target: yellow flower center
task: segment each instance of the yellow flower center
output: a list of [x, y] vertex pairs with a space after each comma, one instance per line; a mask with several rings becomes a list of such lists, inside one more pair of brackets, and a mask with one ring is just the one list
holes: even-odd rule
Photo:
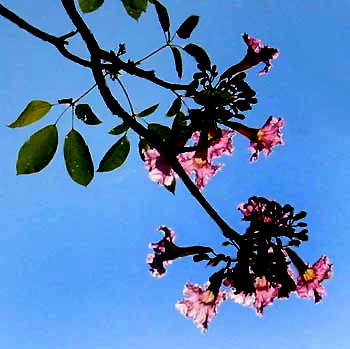
[[194, 156], [194, 161], [199, 165], [203, 165], [207, 160], [207, 155], [208, 151], [209, 150], [206, 149], [197, 151], [196, 152]]
[[303, 275], [304, 280], [307, 282], [311, 281], [315, 279], [315, 275], [314, 270], [309, 268], [309, 269], [306, 270]]
[[203, 295], [203, 302], [206, 303], [212, 303], [215, 299], [215, 294], [210, 290], [206, 290]]
[[265, 276], [260, 277], [262, 278], [258, 277], [255, 280], [255, 288], [259, 290], [261, 290], [268, 289], [269, 285], [267, 279], [266, 280]]
[[259, 131], [257, 133], [258, 142], [260, 142], [264, 139], [265, 135], [265, 132], [261, 129], [259, 129]]

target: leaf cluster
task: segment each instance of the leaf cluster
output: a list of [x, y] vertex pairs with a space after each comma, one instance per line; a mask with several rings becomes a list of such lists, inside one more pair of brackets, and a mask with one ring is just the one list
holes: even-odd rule
[[[57, 150], [59, 137], [56, 123], [66, 110], [59, 117], [55, 124], [50, 124], [35, 132], [22, 146], [19, 151], [16, 165], [17, 175], [30, 174], [39, 172], [45, 168], [52, 160]], [[84, 138], [76, 129], [72, 128], [65, 137], [64, 142], [64, 158], [67, 171], [71, 178], [77, 183], [86, 186], [92, 181], [95, 172], [93, 162], [88, 145], [86, 143]], [[125, 134], [107, 152], [101, 161], [97, 171], [102, 172], [111, 171], [121, 166], [125, 161], [130, 151], [130, 144]], [[12, 128], [17, 128], [29, 125], [41, 119], [50, 111], [53, 104], [46, 101], [38, 100], [34, 100], [29, 103], [14, 122], [8, 126]], [[74, 101], [71, 99], [61, 99], [58, 104], [62, 104], [67, 103], [74, 112], [76, 117], [87, 125], [98, 125], [102, 122], [94, 113], [88, 104], [81, 104], [75, 105]], [[110, 131], [111, 134], [119, 134], [127, 131], [128, 127], [123, 124]], [[153, 106], [140, 113], [141, 118], [152, 113], [158, 106]]]

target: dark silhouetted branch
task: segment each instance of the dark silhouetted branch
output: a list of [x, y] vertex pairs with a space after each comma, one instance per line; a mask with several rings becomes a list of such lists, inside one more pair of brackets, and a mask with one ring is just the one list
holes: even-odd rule
[[170, 165], [182, 180], [190, 192], [197, 200], [209, 215], [221, 229], [224, 236], [235, 240], [239, 245], [242, 239], [241, 235], [231, 228], [214, 209], [204, 197], [186, 173], [178, 161], [172, 149], [162, 140], [158, 136], [154, 135], [129, 115], [121, 106], [112, 94], [106, 83], [105, 78], [101, 69], [101, 50], [95, 38], [77, 11], [73, 0], [62, 0], [62, 3], [73, 24], [75, 25], [86, 44], [91, 56], [92, 72], [106, 106], [110, 109], [112, 113], [122, 118], [126, 124], [130, 126], [133, 130], [143, 137], [165, 155]]

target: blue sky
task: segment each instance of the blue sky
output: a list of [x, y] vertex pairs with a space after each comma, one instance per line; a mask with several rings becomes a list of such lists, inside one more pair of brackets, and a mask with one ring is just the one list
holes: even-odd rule
[[[348, 43], [350, 1], [301, 1], [227, 1], [163, 1], [169, 10], [173, 30], [191, 14], [200, 15], [200, 22], [189, 41], [202, 45], [221, 72], [244, 56], [246, 49], [240, 34], [246, 32], [279, 49], [281, 53], [270, 73], [262, 78], [257, 77], [258, 68], [249, 71], [248, 81], [257, 92], [258, 103], [246, 116], [248, 126], [260, 127], [270, 114], [285, 118], [285, 145], [254, 164], [249, 163], [248, 142], [236, 135], [234, 156], [222, 158], [226, 167], [205, 187], [204, 194], [224, 218], [242, 233], [246, 227], [236, 206], [255, 194], [293, 205], [298, 210], [308, 210], [309, 240], [299, 250], [304, 259], [312, 263], [325, 253], [334, 262], [334, 277], [324, 283], [328, 294], [319, 305], [292, 296], [288, 301], [278, 300], [266, 310], [262, 320], [253, 311], [228, 301], [221, 305], [205, 336], [175, 310], [174, 305], [182, 296], [183, 285], [188, 281], [204, 283], [213, 270], [185, 259], [173, 262], [164, 278], [157, 280], [150, 276], [145, 261], [148, 243], [159, 239], [158, 226], [164, 223], [176, 231], [178, 245], [207, 244], [219, 249], [223, 240], [220, 231], [179, 182], [175, 197], [149, 180], [137, 153], [137, 136], [130, 135], [132, 150], [127, 163], [114, 173], [98, 174], [88, 188], [77, 185], [68, 177], [63, 160], [63, 138], [70, 128], [69, 113], [59, 123], [59, 149], [51, 164], [39, 174], [16, 177], [15, 168], [17, 153], [22, 143], [36, 130], [55, 121], [61, 110], [57, 107], [41, 121], [22, 129], [11, 129], [4, 127], [16, 118], [30, 100], [42, 99], [54, 102], [60, 98], [78, 96], [93, 83], [91, 73], [59, 56], [54, 49], [0, 17], [2, 50], [0, 79], [1, 83], [0, 98], [1, 111], [0, 143], [2, 151], [0, 202], [3, 217], [0, 223], [0, 347], [5, 348], [32, 349], [85, 348], [174, 348], [195, 346], [249, 348], [348, 348], [350, 340], [348, 328], [349, 296], [347, 281], [350, 270], [348, 261], [349, 237], [349, 119], [346, 114], [350, 71], [348, 60], [350, 49]], [[119, 1], [106, 0], [101, 10], [85, 18], [105, 49], [114, 49], [124, 41], [130, 58], [138, 59], [163, 44], [163, 36], [152, 7], [137, 23], [126, 16]], [[59, 2], [38, 0], [34, 3], [14, 0], [1, 2], [33, 24], [57, 36], [73, 30]], [[77, 122], [77, 129], [85, 136], [96, 165], [117, 138], [105, 133], [120, 122], [104, 106], [98, 94], [94, 92], [85, 99], [105, 123], [93, 127]], [[140, 111], [156, 103], [160, 103], [159, 111], [149, 118], [150, 122], [171, 122], [164, 116], [173, 98], [171, 93], [134, 78], [124, 78], [136, 110]], [[144, 63], [146, 69], [156, 69], [160, 77], [177, 82], [170, 52], [164, 52]], [[185, 58], [184, 82], [192, 75], [195, 65], [190, 58]], [[88, 56], [77, 37], [70, 44], [80, 54]], [[127, 109], [126, 100], [116, 85], [112, 90]]]

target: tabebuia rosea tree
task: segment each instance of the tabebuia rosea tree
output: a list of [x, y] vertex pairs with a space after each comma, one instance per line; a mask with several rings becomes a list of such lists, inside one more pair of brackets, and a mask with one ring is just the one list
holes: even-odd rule
[[[145, 173], [151, 180], [175, 194], [177, 180], [181, 179], [192, 195], [215, 222], [223, 235], [225, 249], [231, 249], [225, 254], [216, 252], [209, 246], [179, 246], [174, 243], [176, 233], [169, 227], [161, 224], [158, 229], [164, 237], [149, 246], [152, 251], [146, 258], [152, 276], [161, 277], [166, 274], [168, 265], [178, 258], [190, 256], [194, 262], [204, 262], [208, 265], [217, 268], [203, 286], [193, 283], [187, 283], [184, 288], [184, 298], [176, 303], [176, 307], [184, 316], [191, 318], [202, 331], [206, 331], [220, 304], [227, 300], [253, 307], [258, 315], [262, 316], [264, 309], [278, 298], [288, 298], [293, 293], [302, 298], [313, 298], [317, 304], [327, 292], [321, 283], [332, 276], [332, 264], [327, 256], [322, 256], [313, 265], [306, 262], [295, 252], [295, 248], [308, 239], [307, 225], [304, 221], [306, 211], [297, 211], [289, 204], [282, 205], [274, 201], [255, 195], [237, 206], [247, 224], [246, 232], [240, 233], [230, 227], [205, 198], [201, 192], [223, 167], [223, 157], [232, 155], [234, 148], [232, 142], [234, 136], [239, 135], [248, 138], [251, 162], [257, 161], [262, 152], [267, 157], [277, 145], [284, 144], [282, 132], [284, 121], [282, 117], [268, 116], [264, 125], [253, 128], [244, 125], [245, 113], [257, 103], [256, 94], [246, 80], [246, 71], [258, 65], [262, 67], [259, 75], [267, 75], [280, 52], [245, 32], [242, 37], [247, 50], [245, 56], [221, 73], [203, 48], [188, 41], [200, 18], [195, 15], [188, 17], [174, 33], [170, 29], [170, 19], [166, 7], [157, 0], [122, 0], [126, 13], [136, 20], [150, 7], [156, 11], [165, 40], [163, 45], [140, 60], [129, 57], [125, 45], [121, 43], [117, 50], [102, 48], [85, 21], [85, 14], [98, 10], [103, 4], [104, 0], [61, 0], [62, 4], [75, 30], [58, 36], [47, 33], [32, 25], [7, 8], [0, 4], [0, 14], [29, 33], [53, 46], [67, 59], [91, 71], [95, 82], [77, 97], [63, 98], [55, 102], [32, 100], [17, 118], [7, 127], [16, 128], [31, 124], [47, 115], [51, 110], [62, 108], [56, 121], [35, 132], [20, 148], [17, 161], [17, 174], [29, 174], [39, 172], [48, 165], [56, 153], [58, 142], [58, 122], [65, 113], [71, 111], [72, 127], [64, 139], [64, 157], [68, 174], [78, 184], [87, 186], [94, 177], [95, 168], [89, 148], [73, 120], [78, 119], [87, 125], [95, 126], [102, 122], [95, 114], [92, 107], [82, 101], [92, 90], [97, 89], [107, 107], [120, 123], [108, 132], [120, 138], [106, 153], [97, 167], [97, 172], [107, 172], [117, 169], [126, 161], [131, 148], [127, 134], [134, 132], [139, 136], [138, 151], [145, 168]], [[171, 127], [158, 123], [142, 121], [156, 111], [160, 104], [155, 104], [140, 112], [135, 111], [123, 79], [124, 75], [130, 75], [147, 81], [171, 92], [175, 98], [166, 114], [167, 119], [173, 118]], [[183, 74], [182, 56], [188, 54], [195, 60], [197, 68], [191, 80], [184, 83], [175, 83], [163, 80], [157, 76], [156, 70], [143, 70], [143, 63], [162, 50], [170, 50], [174, 61], [174, 75], [181, 79]], [[80, 57], [70, 50], [69, 42], [72, 37], [80, 37], [89, 52], [90, 60]], [[118, 84], [129, 104], [125, 109], [111, 91], [110, 84]]]

